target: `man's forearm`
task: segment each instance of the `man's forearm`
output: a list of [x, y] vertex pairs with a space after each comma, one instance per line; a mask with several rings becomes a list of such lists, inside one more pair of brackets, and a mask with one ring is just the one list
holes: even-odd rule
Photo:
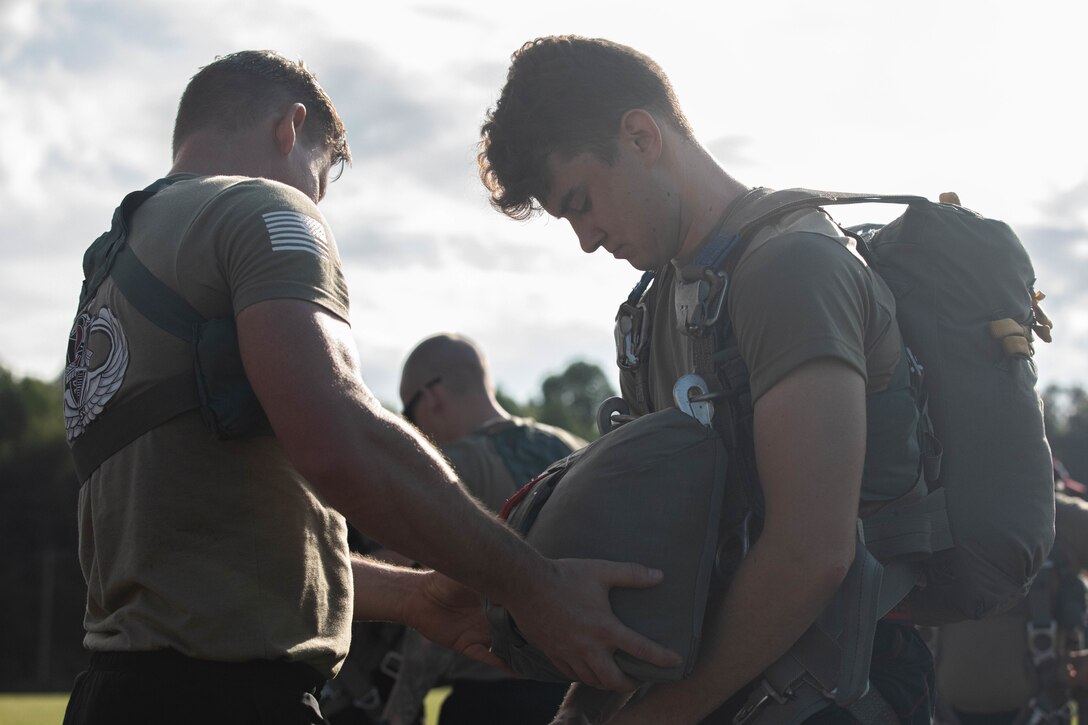
[[384, 411], [374, 411], [374, 419], [365, 427], [367, 440], [359, 442], [353, 465], [324, 474], [357, 482], [347, 488], [341, 481], [333, 484], [341, 493], [341, 500], [334, 503], [352, 524], [385, 546], [427, 566], [439, 570], [494, 599], [503, 601], [524, 577], [529, 577], [549, 564], [489, 512], [469, 497], [439, 453], [418, 435]]
[[387, 621], [403, 623], [403, 614], [401, 608], [405, 599], [413, 592], [417, 585], [417, 579], [423, 573], [353, 554], [351, 561], [354, 594], [353, 619], [359, 621]]

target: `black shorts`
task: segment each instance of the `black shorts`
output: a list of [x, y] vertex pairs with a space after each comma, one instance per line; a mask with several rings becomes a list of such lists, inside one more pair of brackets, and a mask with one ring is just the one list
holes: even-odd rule
[[77, 676], [64, 719], [64, 725], [213, 725], [220, 723], [234, 725], [326, 725], [315, 696], [325, 680], [307, 664], [265, 661], [233, 663], [196, 660], [168, 650], [149, 652], [92, 653], [89, 669]]

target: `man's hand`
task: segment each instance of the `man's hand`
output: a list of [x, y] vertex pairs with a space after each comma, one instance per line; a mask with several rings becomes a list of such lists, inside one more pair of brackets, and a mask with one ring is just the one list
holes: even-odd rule
[[514, 601], [502, 602], [510, 611], [521, 632], [549, 658], [557, 668], [573, 681], [583, 682], [595, 688], [622, 691], [631, 691], [638, 685], [620, 671], [613, 657], [616, 649], [660, 667], [674, 667], [682, 661], [677, 654], [625, 626], [612, 612], [608, 594], [612, 587], [644, 588], [659, 584], [663, 573], [637, 564], [578, 559], [546, 560], [545, 575]]
[[490, 652], [490, 632], [479, 595], [474, 591], [436, 571], [429, 571], [417, 574], [416, 585], [404, 602], [402, 621], [435, 643], [473, 659], [506, 670], [504, 663]]

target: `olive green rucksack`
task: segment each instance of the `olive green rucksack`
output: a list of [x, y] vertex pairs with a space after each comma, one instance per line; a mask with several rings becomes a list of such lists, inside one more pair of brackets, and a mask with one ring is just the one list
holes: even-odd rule
[[[771, 193], [757, 204], [737, 234], [743, 240], [771, 221], [799, 208], [873, 202], [907, 204], [904, 214], [885, 226], [867, 225], [845, 230], [857, 239], [860, 252], [894, 292], [899, 324], [905, 343], [921, 365], [920, 410], [932, 424], [922, 445], [936, 455], [926, 477], [930, 504], [943, 501], [951, 540], [918, 564], [925, 582], [908, 596], [915, 622], [929, 624], [979, 618], [1009, 608], [1024, 597], [1047, 555], [1054, 537], [1053, 463], [1045, 433], [1033, 354], [1034, 333], [1049, 342], [1050, 322], [1038, 311], [1034, 269], [1021, 242], [1006, 223], [985, 218], [956, 204], [933, 203], [924, 198], [832, 193], [797, 189]], [[897, 552], [896, 536], [910, 534], [912, 512], [892, 508], [864, 522], [867, 542], [882, 562], [911, 554], [907, 545]], [[939, 527], [940, 515], [928, 510], [915, 521]], [[880, 452], [866, 453], [879, 466]]]

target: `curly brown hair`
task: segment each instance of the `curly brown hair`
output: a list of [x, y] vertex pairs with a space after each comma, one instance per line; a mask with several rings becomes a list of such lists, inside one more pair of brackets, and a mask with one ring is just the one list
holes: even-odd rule
[[692, 132], [666, 75], [653, 59], [629, 47], [608, 40], [566, 35], [536, 38], [515, 51], [502, 93], [482, 126], [477, 158], [480, 178], [489, 192], [492, 206], [513, 219], [525, 220], [541, 209], [540, 203], [549, 193], [546, 162], [553, 153], [565, 159], [589, 151], [608, 164], [614, 161], [621, 118], [627, 111], [641, 107], [672, 125], [690, 140]]
[[270, 50], [246, 50], [219, 57], [199, 70], [191, 79], [180, 100], [173, 135], [173, 150], [176, 155], [182, 143], [194, 132], [209, 127], [228, 133], [248, 128], [268, 114], [279, 111], [298, 101], [306, 106], [310, 123], [304, 125], [304, 133], [309, 142], [322, 144], [331, 151], [334, 167], [351, 160], [345, 127], [331, 100], [302, 60], [294, 61]]

